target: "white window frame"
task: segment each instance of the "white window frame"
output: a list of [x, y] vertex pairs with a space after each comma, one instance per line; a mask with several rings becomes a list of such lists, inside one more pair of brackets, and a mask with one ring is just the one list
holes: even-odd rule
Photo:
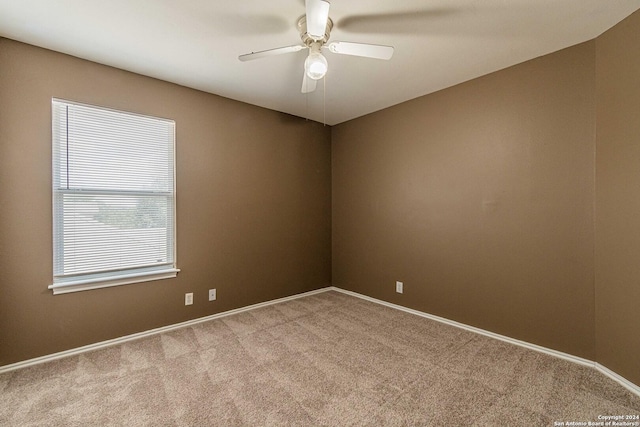
[[[176, 180], [175, 121], [156, 117], [74, 102], [56, 98], [52, 98], [52, 170], [53, 178], [52, 182], [53, 208], [53, 248], [54, 270], [53, 284], [47, 286], [55, 295], [100, 288], [172, 278], [180, 271], [177, 267], [176, 210]], [[56, 141], [55, 118], [54, 109], [60, 106], [74, 106], [72, 105], [133, 116], [143, 117], [164, 122], [170, 126], [173, 134], [171, 143], [172, 147], [171, 157], [173, 177], [172, 181], [173, 189], [163, 194], [169, 197], [172, 205], [172, 222], [171, 231], [167, 237], [167, 241], [173, 253], [171, 258], [164, 264], [155, 266], [148, 265], [105, 271], [86, 272], [79, 274], [64, 274], [63, 245], [59, 238], [64, 238], [64, 213], [62, 195], [66, 194], [99, 195], [102, 191], [80, 188], [56, 188], [56, 183], [61, 180], [55, 176], [61, 173], [60, 158], [55, 158], [62, 142]], [[158, 195], [159, 193], [141, 191], [142, 195]], [[117, 195], [118, 190], [109, 190], [108, 193]], [[128, 195], [124, 190], [121, 195]]]

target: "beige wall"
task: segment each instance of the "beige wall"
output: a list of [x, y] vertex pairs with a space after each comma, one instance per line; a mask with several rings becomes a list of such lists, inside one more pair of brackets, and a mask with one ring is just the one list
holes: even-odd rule
[[640, 51], [638, 42], [640, 38], [640, 12], [637, 12], [597, 39], [597, 105], [596, 264], [596, 345], [597, 361], [640, 386]]
[[[595, 130], [595, 45], [592, 41], [333, 127], [332, 136], [333, 282], [336, 286], [589, 359], [594, 359], [594, 254], [593, 211]], [[404, 281], [404, 294], [395, 294], [395, 280]]]
[[[0, 366], [18, 361], [330, 285], [330, 237], [331, 220], [330, 129], [319, 124], [4, 39], [0, 39]], [[177, 240], [179, 275], [174, 279], [55, 296], [46, 288], [52, 282], [51, 167], [51, 101], [53, 97], [175, 119], [177, 136]], [[207, 302], [207, 289], [218, 288], [218, 302]], [[184, 293], [194, 292], [194, 306], [184, 307]]]

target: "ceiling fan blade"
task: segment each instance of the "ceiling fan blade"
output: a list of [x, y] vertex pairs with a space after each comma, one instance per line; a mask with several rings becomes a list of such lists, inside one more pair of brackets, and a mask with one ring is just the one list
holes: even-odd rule
[[379, 59], [389, 60], [392, 56], [394, 52], [394, 48], [390, 46], [368, 44], [336, 41], [338, 42], [333, 42], [328, 45], [329, 50], [334, 53], [358, 56]]
[[307, 93], [314, 92], [316, 88], [317, 80], [312, 79], [307, 76], [306, 72], [304, 72], [303, 75], [303, 79], [301, 92], [303, 93]]
[[307, 34], [312, 38], [319, 40], [324, 37], [328, 19], [330, 3], [326, 0], [306, 0], [306, 16]]
[[303, 45], [293, 45], [295, 46], [290, 46], [272, 49], [240, 55], [238, 59], [243, 62], [256, 59], [272, 56], [290, 53], [297, 52], [307, 47]]

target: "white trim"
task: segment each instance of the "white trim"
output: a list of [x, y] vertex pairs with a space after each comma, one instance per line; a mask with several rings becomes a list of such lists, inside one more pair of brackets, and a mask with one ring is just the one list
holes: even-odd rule
[[596, 362], [573, 355], [548, 348], [495, 333], [448, 319], [409, 308], [350, 291], [333, 286], [328, 289], [362, 299], [371, 302], [402, 311], [462, 329], [529, 349], [535, 351], [566, 360], [570, 362], [589, 367], [597, 370], [626, 388], [630, 391], [640, 396], [640, 387], [625, 378]]
[[583, 358], [558, 351], [502, 335], [458, 322], [445, 318], [416, 310], [377, 299], [364, 295], [334, 287], [334, 290], [375, 303], [439, 322], [462, 329], [496, 339], [540, 352], [586, 366], [590, 367], [594, 367], [594, 362]]
[[123, 113], [136, 116], [159, 121], [171, 123], [171, 122], [175, 123], [174, 119], [145, 114], [129, 110], [125, 110], [117, 108], [108, 107], [96, 104], [75, 101], [67, 99], [52, 97], [52, 103], [55, 102], [89, 108], [99, 109], [116, 113]]
[[15, 370], [32, 366], [112, 346], [185, 327], [243, 312], [330, 291], [336, 291], [371, 302], [446, 324], [506, 342], [595, 369], [640, 397], [640, 387], [623, 377], [600, 364], [583, 358], [498, 334], [444, 318], [384, 301], [351, 291], [346, 290], [333, 286], [328, 287], [239, 308], [183, 322], [100, 342], [3, 366], [0, 366], [0, 374]]
[[180, 270], [176, 268], [169, 268], [167, 269], [127, 274], [123, 274], [118, 276], [103, 277], [91, 279], [86, 278], [73, 281], [67, 281], [53, 284], [48, 286], [48, 289], [52, 290], [54, 295], [64, 294], [69, 293], [115, 286], [152, 281], [176, 277]]
[[640, 396], [640, 386], [637, 385], [604, 366], [596, 362], [594, 367], [603, 374], [607, 376], [625, 387], [634, 393]]
[[0, 366], [0, 374], [15, 370], [49, 362], [71, 356], [77, 355], [104, 348], [147, 337], [216, 319], [272, 305], [330, 291], [329, 290], [333, 288], [328, 287], [303, 293], [264, 302], [251, 305], [203, 317], [154, 329], [92, 344], [23, 361], [3, 366]]

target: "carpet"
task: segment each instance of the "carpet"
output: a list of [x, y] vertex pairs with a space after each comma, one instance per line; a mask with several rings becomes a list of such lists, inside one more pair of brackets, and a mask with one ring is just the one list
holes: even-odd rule
[[334, 291], [329, 291], [213, 320], [180, 329], [0, 375], [0, 426], [405, 426], [555, 426], [570, 422], [599, 422], [602, 416], [640, 414], [640, 398], [593, 369]]

